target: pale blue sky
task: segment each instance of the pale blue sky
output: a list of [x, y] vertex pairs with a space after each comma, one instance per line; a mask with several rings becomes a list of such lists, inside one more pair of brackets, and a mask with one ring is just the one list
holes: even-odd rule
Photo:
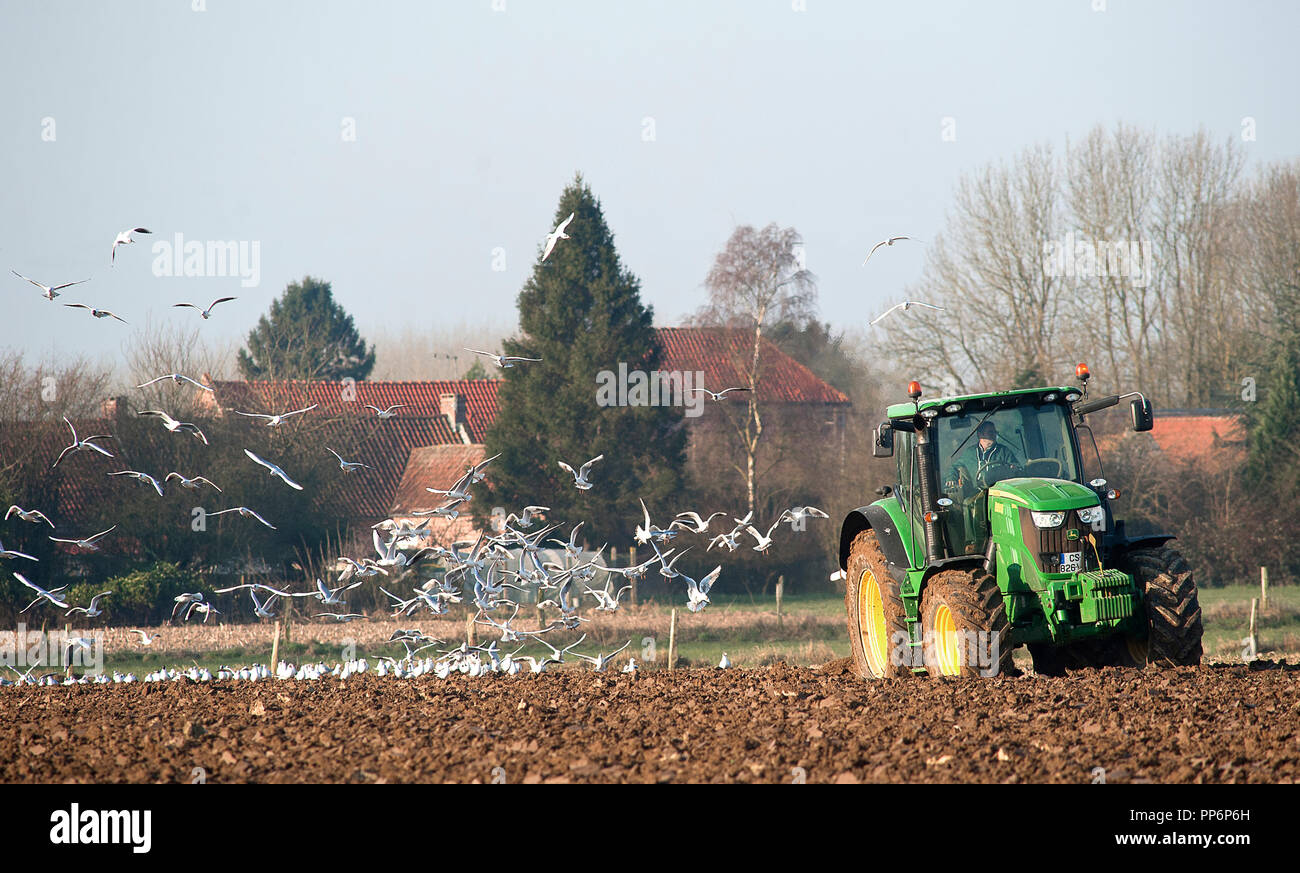
[[[860, 266], [872, 243], [892, 233], [928, 238], [939, 230], [960, 174], [1044, 140], [1059, 148], [1097, 123], [1130, 122], [1170, 133], [1206, 128], [1217, 137], [1239, 137], [1243, 115], [1256, 118], [1258, 141], [1244, 144], [1252, 164], [1300, 154], [1299, 4], [1108, 0], [1102, 13], [1088, 0], [905, 4], [806, 0], [807, 12], [793, 11], [790, 0], [628, 3], [507, 0], [501, 13], [490, 2], [245, 2], [206, 0], [206, 11], [192, 11], [190, 2], [6, 2], [1, 3], [0, 163], [4, 168], [0, 238], [0, 284], [6, 305], [0, 344], [41, 357], [76, 352], [109, 357], [144, 319], [198, 318], [168, 304], [239, 294], [202, 327], [215, 338], [240, 339], [288, 281], [309, 273], [327, 278], [362, 329], [512, 320], [515, 297], [548, 230], [561, 188], [580, 170], [601, 200], [625, 264], [640, 277], [659, 324], [673, 324], [701, 303], [703, 277], [736, 223], [793, 225], [805, 236], [808, 267], [819, 276], [822, 315], [836, 326], [862, 325], [921, 272], [925, 248], [898, 246]], [[154, 277], [150, 244], [179, 232], [189, 239], [259, 241], [262, 283], [241, 289], [239, 279]], [[122, 313], [132, 328], [49, 303], [9, 269], [51, 284], [93, 277], [57, 302], [87, 302]], [[115, 232], [139, 224], [156, 231], [108, 266]], [[940, 140], [944, 116], [956, 119], [956, 142]], [[343, 118], [355, 118], [356, 142], [341, 139]], [[507, 270], [492, 271], [492, 251], [504, 247]], [[655, 141], [642, 139], [645, 117], [654, 118]], [[45, 118], [54, 119], [55, 142], [42, 140]]]

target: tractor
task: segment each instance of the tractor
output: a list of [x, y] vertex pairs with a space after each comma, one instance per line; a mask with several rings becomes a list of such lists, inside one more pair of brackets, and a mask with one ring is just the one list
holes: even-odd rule
[[1152, 404], [1138, 392], [1087, 398], [1088, 367], [1077, 365], [1080, 387], [1052, 386], [922, 400], [918, 382], [908, 384], [909, 401], [888, 406], [886, 419], [874, 431], [873, 456], [896, 458], [896, 481], [877, 490], [882, 499], [849, 512], [840, 531], [839, 564], [845, 580], [847, 620], [855, 672], [864, 677], [897, 678], [915, 674], [989, 676], [1015, 674], [1012, 651], [1025, 644], [1038, 674], [1057, 675], [1085, 667], [1198, 665], [1202, 655], [1201, 613], [1191, 567], [1162, 534], [1129, 536], [1111, 506], [1121, 495], [1100, 476], [1085, 481], [1084, 451], [1101, 474], [1101, 458], [1086, 416], [1132, 398], [1132, 429], [1142, 433], [1153, 428]]

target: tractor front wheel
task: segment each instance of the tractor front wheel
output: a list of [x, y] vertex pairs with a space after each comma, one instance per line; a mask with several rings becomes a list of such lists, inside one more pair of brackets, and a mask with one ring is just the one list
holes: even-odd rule
[[1166, 546], [1133, 549], [1124, 554], [1118, 563], [1118, 568], [1132, 576], [1143, 596], [1148, 628], [1147, 640], [1128, 638], [1117, 641], [1116, 648], [1123, 662], [1131, 666], [1143, 667], [1149, 664], [1160, 666], [1198, 666], [1202, 657], [1202, 617], [1192, 570], [1179, 552]]
[[995, 579], [981, 567], [970, 569], [955, 569], [940, 571], [928, 579], [922, 596], [921, 615], [925, 641], [926, 667], [931, 676], [961, 675], [990, 677], [1014, 673], [1009, 627], [1004, 603]]
[[869, 529], [858, 533], [852, 543], [846, 570], [846, 609], [854, 672], [865, 678], [895, 678], [910, 675], [909, 660], [895, 656], [896, 651], [911, 651], [901, 646], [909, 639], [904, 608], [899, 587], [887, 571], [887, 561], [874, 531]]

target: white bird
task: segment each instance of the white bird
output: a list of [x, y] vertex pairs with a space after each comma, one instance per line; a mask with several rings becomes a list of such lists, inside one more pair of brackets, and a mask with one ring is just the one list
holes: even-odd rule
[[141, 472], [129, 470], [123, 470], [125, 471], [111, 472], [106, 475], [111, 476], [129, 476], [144, 484], [151, 486], [157, 492], [159, 496], [165, 496], [161, 484], [153, 477], [147, 474]]
[[82, 539], [75, 539], [48, 537], [51, 541], [71, 544], [82, 550], [91, 551], [98, 551], [98, 546], [96, 546], [94, 541], [102, 537], [116, 529], [117, 525], [86, 538]]
[[10, 506], [4, 518], [7, 521], [11, 516], [16, 515], [23, 521], [40, 524], [42, 521], [48, 524], [53, 528], [53, 524], [44, 513], [38, 510], [24, 510], [16, 504]]
[[335, 451], [327, 447], [327, 450], [337, 458], [341, 469], [346, 472], [350, 472], [357, 469], [372, 469], [370, 466], [359, 462], [350, 462], [346, 461]]
[[87, 310], [94, 318], [101, 319], [107, 317], [111, 317], [125, 324], [129, 323], [111, 311], [107, 310], [103, 310], [80, 303], [65, 303], [63, 306], [73, 308], [81, 308]]
[[688, 607], [691, 612], [698, 612], [711, 602], [707, 595], [720, 574], [721, 566], [718, 565], [704, 577], [697, 581], [684, 574], [680, 574], [687, 583]]
[[115, 253], [117, 246], [122, 245], [133, 244], [135, 241], [131, 235], [135, 233], [152, 234], [150, 230], [140, 227], [118, 233], [112, 245], [110, 262], [111, 267], [115, 261]]
[[63, 449], [50, 469], [54, 469], [68, 453], [88, 449], [92, 449], [107, 457], [115, 457], [111, 454], [91, 441], [99, 439], [112, 439], [112, 435], [96, 435], [88, 437], [83, 440], [78, 439], [75, 428], [65, 415], [64, 420], [71, 430], [73, 441], [71, 445]]
[[767, 552], [770, 548], [772, 544], [772, 534], [777, 527], [784, 522], [782, 519], [778, 519], [769, 528], [766, 534], [762, 534], [755, 528], [751, 525], [746, 525], [746, 531], [750, 533], [755, 539], [757, 543], [753, 548], [756, 551], [763, 553]]
[[576, 559], [582, 554], [582, 547], [578, 545], [577, 540], [578, 531], [584, 526], [585, 521], [577, 523], [571, 532], [571, 536], [567, 542], [556, 539], [549, 540], [549, 542], [555, 543], [561, 546], [568, 557]]
[[4, 559], [23, 558], [35, 562], [39, 562], [39, 559], [28, 554], [13, 550], [5, 549], [2, 543], [0, 546], [0, 559]]
[[638, 666], [634, 657], [629, 657], [628, 662], [623, 668], [621, 672], [629, 674], [637, 672]]
[[589, 490], [593, 487], [587, 477], [592, 466], [603, 459], [605, 455], [601, 454], [589, 460], [582, 465], [579, 472], [575, 473], [574, 469], [569, 465], [563, 461], [558, 462], [559, 466], [571, 475], [575, 476], [575, 485], [578, 490]]
[[396, 409], [409, 406], [408, 404], [401, 403], [391, 405], [382, 410], [375, 406], [366, 404], [365, 408], [375, 411], [379, 419], [387, 419], [393, 417]]
[[544, 253], [541, 260], [545, 261], [553, 250], [559, 239], [570, 239], [569, 235], [565, 231], [568, 225], [573, 221], [575, 213], [571, 212], [568, 217], [561, 222], [551, 233], [547, 235]]
[[199, 427], [193, 423], [176, 420], [162, 410], [145, 410], [139, 412], [137, 416], [147, 416], [160, 418], [165, 428], [171, 433], [190, 433], [202, 441], [205, 445], [209, 445], [208, 440]]
[[714, 402], [719, 401], [726, 394], [733, 391], [748, 392], [752, 390], [747, 387], [734, 387], [725, 389], [716, 393], [701, 387], [696, 387], [691, 390], [696, 393], [702, 392], [709, 395]]
[[276, 618], [275, 613], [270, 608], [277, 595], [273, 594], [268, 595], [265, 601], [260, 600], [255, 589], [250, 588], [249, 593], [253, 603], [255, 615], [261, 618]]
[[206, 513], [211, 516], [219, 515], [231, 512], [236, 512], [244, 517], [253, 518], [272, 530], [278, 529], [268, 522], [257, 513], [249, 508], [243, 506], [239, 506], [219, 511]]
[[176, 373], [162, 375], [135, 387], [143, 388], [156, 383], [165, 379], [171, 379], [175, 384], [179, 385], [183, 382], [187, 382], [201, 389], [210, 392], [214, 392], [213, 388], [182, 374]]
[[728, 657], [726, 653], [724, 652], [718, 666], [719, 669], [726, 669], [731, 668], [732, 664]]
[[644, 524], [636, 528], [634, 536], [637, 543], [644, 545], [652, 539], [656, 540], [669, 541], [677, 535], [674, 529], [664, 530], [659, 528], [651, 523], [649, 513], [644, 500], [639, 498], [639, 502], [642, 507], [644, 516]]
[[576, 652], [572, 653], [577, 657], [584, 661], [592, 664], [594, 672], [603, 672], [611, 659], [626, 649], [630, 646], [631, 640], [618, 649], [608, 654], [599, 653], [595, 656], [589, 656]]
[[160, 636], [160, 634], [150, 635], [145, 631], [140, 629], [129, 629], [129, 632], [139, 635], [141, 645], [146, 646], [151, 646]]
[[204, 623], [206, 623], [211, 614], [222, 614], [209, 604], [202, 602], [197, 603], [192, 603], [187, 610], [183, 618], [184, 621], [188, 621], [193, 612], [198, 611], [204, 615]]
[[[718, 517], [725, 516], [726, 512], [720, 511], [714, 512], [706, 519], [701, 517], [697, 512], [691, 511], [677, 513], [674, 521], [670, 523], [670, 529], [678, 529], [687, 530], [699, 534], [707, 533], [712, 520]], [[687, 524], [688, 520], [694, 524]]]
[[901, 309], [908, 310], [914, 306], [926, 307], [938, 311], [946, 311], [943, 307], [938, 306], [920, 301], [904, 301], [893, 306], [869, 323], [875, 325], [893, 312]]
[[511, 368], [518, 362], [540, 362], [543, 360], [539, 358], [536, 359], [518, 356], [511, 356], [490, 352], [465, 348], [464, 350], [470, 351], [493, 359], [499, 368]]
[[799, 506], [784, 511], [778, 519], [778, 524], [785, 522], [789, 522], [792, 528], [809, 518], [829, 518], [829, 515], [823, 511], [813, 506]]
[[276, 427], [281, 425], [287, 419], [291, 416], [301, 414], [319, 407], [317, 403], [305, 408], [276, 415], [260, 414], [255, 414], [236, 411], [241, 416], [265, 419], [268, 427]]
[[11, 273], [19, 278], [24, 280], [42, 289], [45, 299], [52, 301], [58, 296], [61, 296], [58, 292], [62, 289], [89, 281], [89, 279], [52, 286], [48, 286], [22, 275], [11, 269]]
[[595, 610], [613, 612], [619, 608], [619, 601], [623, 594], [632, 589], [632, 585], [626, 585], [614, 592], [610, 592], [610, 582], [607, 578], [605, 589], [586, 589], [585, 593], [595, 598], [598, 603]]
[[229, 296], [216, 299], [205, 309], [191, 303], [183, 303], [173, 304], [173, 308], [187, 307], [197, 309], [200, 313], [202, 318], [206, 320], [210, 318], [212, 309], [217, 305], [221, 303], [235, 300], [239, 298], [233, 296]]
[[83, 613], [89, 618], [97, 617], [103, 613], [99, 606], [100, 599], [111, 595], [112, 591], [106, 591], [93, 596], [88, 607], [72, 607], [65, 613], [65, 617], [70, 615], [75, 612], [79, 612]]
[[542, 512], [550, 511], [549, 507], [533, 505], [529, 505], [524, 507], [520, 515], [516, 515], [512, 512], [506, 518], [505, 523], [508, 527], [511, 521], [517, 522], [520, 527], [526, 528], [531, 526], [538, 515]]
[[177, 472], [172, 471], [168, 473], [163, 482], [170, 481], [174, 477], [178, 480], [181, 486], [193, 490], [198, 490], [200, 484], [205, 484], [212, 487], [220, 493], [225, 493], [219, 487], [205, 477], [199, 476], [188, 478]]
[[317, 613], [314, 617], [331, 618], [342, 623], [366, 617], [362, 614], [350, 613], [345, 614], [341, 613], [323, 612], [325, 613]]
[[660, 561], [660, 557], [656, 556], [638, 565], [624, 568], [609, 567], [597, 565], [595, 569], [604, 571], [611, 574], [616, 573], [627, 579], [639, 579], [644, 577], [650, 566]]
[[909, 240], [912, 238], [905, 236], [895, 236], [882, 241], [873, 246], [863, 263], [864, 267], [876, 250], [882, 246], [892, 246], [898, 241], [905, 240]]
[[247, 449], [244, 449], [244, 453], [256, 463], [264, 467], [269, 471], [271, 475], [278, 477], [290, 487], [296, 490], [303, 490], [302, 486], [293, 481], [281, 468], [276, 465], [261, 458]]
[[38, 597], [19, 613], [24, 613], [34, 605], [42, 600], [46, 600], [56, 607], [63, 609], [68, 609], [70, 605], [61, 599], [62, 593], [66, 590], [67, 585], [47, 590], [29, 580], [20, 573], [14, 571], [13, 575], [21, 584], [37, 592]]
[[183, 605], [201, 603], [204, 599], [204, 595], [200, 592], [194, 592], [192, 593], [183, 593], [174, 597], [175, 605], [173, 609], [172, 617], [174, 617], [178, 609]]

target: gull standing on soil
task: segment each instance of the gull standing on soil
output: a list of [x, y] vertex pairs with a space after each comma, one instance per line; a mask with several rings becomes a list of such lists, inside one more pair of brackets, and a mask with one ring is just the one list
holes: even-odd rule
[[62, 599], [63, 593], [69, 586], [65, 585], [47, 590], [33, 583], [20, 573], [15, 571], [12, 575], [22, 584], [36, 592], [38, 596], [19, 613], [24, 613], [41, 600], [46, 600], [53, 605], [62, 609], [68, 609], [70, 605]]
[[733, 387], [725, 389], [716, 393], [702, 387], [696, 387], [692, 389], [693, 394], [701, 392], [709, 395], [714, 402], [720, 401], [723, 396], [733, 391], [748, 392], [752, 390], [747, 387]]
[[236, 411], [236, 414], [247, 417], [252, 417], [266, 420], [268, 427], [278, 427], [287, 419], [291, 416], [298, 415], [317, 408], [319, 404], [314, 404], [305, 408], [275, 415], [247, 413]]
[[172, 471], [168, 473], [163, 482], [171, 481], [174, 476], [177, 479], [182, 487], [193, 490], [198, 490], [200, 484], [205, 484], [212, 487], [220, 493], [225, 493], [219, 487], [205, 477], [199, 476], [188, 478], [177, 472]]
[[864, 267], [876, 250], [883, 246], [892, 246], [898, 241], [912, 239], [906, 236], [894, 236], [880, 242], [873, 246], [863, 263]]
[[39, 562], [39, 558], [18, 551], [5, 549], [2, 543], [0, 543], [0, 559], [4, 559], [23, 558], [35, 562]]
[[924, 307], [939, 311], [946, 311], [943, 307], [919, 301], [904, 301], [891, 307], [870, 322], [873, 326], [895, 311], [900, 310], [909, 310], [914, 306]]
[[69, 453], [87, 449], [94, 450], [107, 457], [114, 457], [111, 453], [95, 444], [91, 441], [99, 439], [112, 439], [112, 435], [97, 435], [88, 437], [83, 440], [78, 439], [75, 428], [65, 415], [64, 420], [72, 432], [73, 443], [62, 450], [50, 469], [54, 469], [63, 459]]
[[175, 420], [165, 412], [160, 410], [145, 410], [139, 412], [137, 416], [148, 416], [160, 418], [165, 428], [171, 433], [191, 433], [205, 444], [209, 445], [208, 440], [198, 426], [192, 423]]
[[92, 316], [98, 319], [107, 317], [111, 317], [125, 324], [129, 323], [111, 311], [107, 310], [103, 310], [81, 303], [65, 303], [64, 306], [72, 308], [81, 308], [89, 311]]
[[151, 486], [157, 492], [159, 496], [164, 496], [163, 490], [159, 482], [153, 477], [147, 474], [141, 472], [129, 470], [113, 472], [106, 474], [111, 477], [116, 476], [129, 476], [144, 484]]
[[731, 668], [732, 664], [728, 657], [726, 653], [724, 652], [720, 661], [718, 665], [717, 665], [719, 669], [726, 669]]
[[23, 521], [39, 524], [43, 521], [48, 524], [53, 528], [53, 524], [44, 513], [39, 510], [24, 510], [16, 504], [10, 506], [4, 518], [7, 521], [11, 516], [16, 515]]
[[183, 382], [187, 382], [201, 389], [210, 392], [214, 392], [213, 388], [182, 374], [176, 373], [162, 375], [135, 387], [139, 388], [143, 388], [161, 381], [165, 379], [171, 379], [175, 384], [179, 385]]
[[511, 356], [490, 352], [465, 348], [464, 350], [470, 351], [493, 359], [498, 367], [503, 369], [514, 367], [517, 362], [542, 362], [540, 358], [536, 359], [532, 358], [517, 356]]
[[559, 239], [569, 239], [570, 237], [565, 231], [567, 227], [574, 219], [575, 213], [571, 212], [568, 217], [561, 222], [546, 238], [545, 250], [541, 260], [545, 261], [553, 250]]
[[110, 265], [114, 265], [116, 248], [120, 245], [124, 245], [133, 244], [135, 241], [131, 235], [135, 233], [152, 234], [150, 230], [141, 227], [137, 227], [132, 229], [123, 231], [118, 233], [113, 243], [111, 251]]
[[210, 516], [220, 515], [231, 512], [237, 512], [242, 516], [248, 518], [252, 518], [256, 520], [272, 530], [278, 529], [268, 522], [253, 510], [243, 506], [239, 506], [219, 511], [206, 513]]
[[290, 487], [299, 491], [303, 490], [302, 486], [293, 481], [280, 467], [259, 457], [248, 449], [244, 449], [244, 453], [256, 463], [264, 467], [274, 476], [281, 479], [286, 484]]
[[65, 617], [70, 615], [75, 612], [80, 612], [85, 614], [89, 618], [99, 617], [102, 613], [102, 609], [99, 608], [99, 603], [101, 599], [112, 594], [112, 591], [106, 591], [93, 596], [88, 607], [72, 607], [65, 613]]
[[365, 408], [375, 411], [379, 419], [385, 419], [392, 418], [395, 414], [395, 410], [399, 408], [407, 407], [409, 404], [400, 403], [389, 406], [382, 410], [375, 406], [367, 404]]
[[239, 298], [233, 296], [229, 296], [216, 299], [205, 309], [189, 302], [173, 304], [173, 308], [187, 307], [195, 309], [199, 311], [202, 318], [206, 320], [210, 318], [212, 310], [215, 306], [221, 303], [235, 300]]
[[350, 472], [357, 469], [372, 469], [370, 466], [359, 462], [350, 462], [346, 461], [335, 451], [327, 447], [327, 451], [336, 457], [339, 461], [340, 469], [346, 472]]
[[587, 477], [592, 466], [605, 458], [603, 453], [585, 462], [576, 474], [572, 467], [563, 461], [558, 462], [559, 466], [571, 475], [575, 476], [575, 485], [577, 489], [582, 491], [589, 490], [593, 487]]
[[71, 544], [83, 550], [90, 551], [99, 551], [99, 547], [93, 542], [116, 529], [117, 525], [114, 526], [106, 530], [84, 539], [75, 539], [48, 537], [51, 541]]
[[52, 301], [58, 296], [61, 296], [58, 292], [62, 289], [89, 281], [89, 279], [52, 286], [45, 285], [16, 272], [11, 269], [11, 273], [19, 278], [24, 280], [43, 290], [42, 296], [46, 299]]

